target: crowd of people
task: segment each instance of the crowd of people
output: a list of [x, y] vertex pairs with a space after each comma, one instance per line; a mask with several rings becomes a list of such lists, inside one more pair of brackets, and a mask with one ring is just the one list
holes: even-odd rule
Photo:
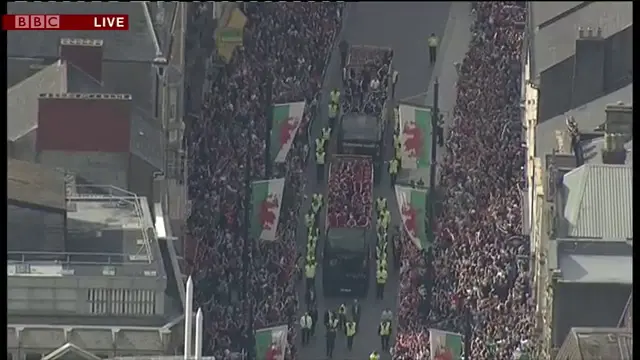
[[[453, 121], [445, 145], [446, 150], [441, 166], [442, 211], [438, 215], [432, 252], [427, 256], [420, 254], [405, 240], [402, 255], [402, 280], [400, 291], [399, 333], [394, 351], [394, 359], [415, 360], [429, 359], [428, 327], [464, 334], [465, 321], [471, 324], [471, 360], [518, 359], [525, 354], [532, 359], [535, 308], [532, 301], [528, 270], [528, 246], [521, 237], [520, 190], [523, 186], [524, 149], [521, 144], [520, 91], [522, 44], [526, 11], [518, 2], [473, 2], [472, 38], [468, 52], [460, 65]], [[430, 293], [430, 300], [424, 299], [423, 293]], [[462, 316], [468, 310], [471, 316]]]
[[360, 113], [378, 117], [381, 115], [388, 96], [388, 91], [390, 68], [393, 55], [393, 51], [379, 48], [364, 46], [352, 46], [349, 50], [347, 63], [343, 71], [343, 81], [344, 95], [341, 104], [344, 113]]
[[370, 158], [360, 157], [339, 156], [334, 158], [328, 180], [327, 203], [327, 222], [329, 227], [340, 228], [368, 227], [371, 223], [373, 200], [373, 164]]
[[[206, 5], [193, 5], [189, 12], [189, 31], [187, 45], [187, 65], [201, 68], [188, 71], [198, 84], [205, 78], [200, 109], [191, 109], [199, 113], [187, 126], [185, 135], [189, 166], [188, 190], [191, 206], [187, 222], [185, 252], [194, 282], [195, 307], [203, 307], [206, 337], [205, 352], [224, 360], [230, 357], [229, 353], [249, 349], [250, 330], [282, 324], [293, 326], [298, 305], [295, 293], [296, 228], [306, 180], [304, 173], [307, 151], [307, 128], [315, 111], [326, 63], [339, 30], [342, 5], [338, 3], [244, 3], [242, 9], [248, 20], [244, 30], [243, 46], [236, 49], [230, 62], [221, 69], [206, 63], [217, 62], [212, 22], [206, 20], [212, 13], [203, 9]], [[273, 103], [297, 101], [302, 99], [307, 103], [303, 122], [286, 161], [273, 168], [273, 177], [285, 177], [286, 181], [278, 231], [278, 242], [262, 242], [247, 238], [244, 216], [247, 197], [247, 175], [253, 181], [267, 178], [265, 162], [266, 117]], [[198, 103], [199, 90], [189, 92], [191, 104]], [[267, 81], [272, 81], [272, 99], [266, 93]], [[288, 358], [295, 358], [295, 348], [288, 346]], [[289, 331], [289, 344], [293, 344], [295, 331]], [[220, 73], [214, 76], [211, 72], [214, 68]]]

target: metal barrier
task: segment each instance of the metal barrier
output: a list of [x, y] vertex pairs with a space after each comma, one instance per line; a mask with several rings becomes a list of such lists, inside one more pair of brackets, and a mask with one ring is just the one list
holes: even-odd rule
[[66, 252], [31, 252], [7, 251], [7, 259], [9, 264], [53, 264], [51, 263], [62, 265], [66, 264], [71, 265], [124, 265], [130, 262], [129, 259], [130, 254], [96, 253], [88, 253], [80, 252], [76, 253]]
[[76, 184], [76, 189], [77, 195], [67, 197], [68, 205], [74, 201], [85, 201], [89, 200], [98, 201], [107, 201], [113, 203], [125, 203], [133, 207], [138, 226], [141, 230], [141, 234], [143, 241], [142, 247], [136, 255], [140, 255], [143, 250], [146, 252], [148, 263], [153, 262], [153, 255], [150, 244], [151, 240], [147, 232], [147, 228], [152, 225], [153, 221], [149, 217], [150, 224], [144, 223], [145, 215], [145, 211], [141, 207], [141, 203], [140, 199], [136, 194], [124, 189], [110, 185], [96, 185], [84, 184], [80, 185]]

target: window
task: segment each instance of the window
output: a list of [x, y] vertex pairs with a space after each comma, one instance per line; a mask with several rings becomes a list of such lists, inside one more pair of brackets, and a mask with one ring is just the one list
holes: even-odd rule
[[169, 143], [172, 143], [177, 142], [178, 138], [178, 130], [176, 129], [169, 131], [169, 135], [168, 137]]
[[169, 89], [169, 122], [172, 123], [177, 121], [177, 112], [178, 94], [178, 90], [175, 86], [171, 86]]

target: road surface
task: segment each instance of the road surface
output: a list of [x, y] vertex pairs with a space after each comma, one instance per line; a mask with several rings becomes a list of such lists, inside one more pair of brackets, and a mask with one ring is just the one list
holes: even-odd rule
[[[426, 93], [432, 70], [428, 62], [427, 38], [434, 32], [441, 40], [449, 16], [450, 2], [440, 2], [417, 3], [409, 2], [389, 2], [365, 3], [349, 3], [345, 16], [345, 21], [341, 37], [354, 45], [369, 45], [391, 47], [394, 51], [394, 68], [399, 71], [399, 79], [396, 91], [396, 98], [400, 99], [422, 93]], [[347, 352], [345, 336], [340, 333], [337, 338], [333, 359], [340, 360], [352, 360], [368, 359], [368, 355], [374, 350], [380, 350], [380, 342], [376, 331], [382, 309], [389, 308], [396, 314], [398, 274], [392, 270], [391, 265], [383, 302], [374, 299], [375, 276], [371, 276], [368, 297], [360, 300], [362, 309], [361, 321], [352, 352]], [[336, 48], [331, 60], [322, 92], [320, 114], [314, 122], [312, 142], [317, 137], [322, 126], [326, 125], [328, 93], [332, 88], [341, 87], [341, 71], [339, 67], [339, 55]], [[307, 173], [308, 183], [306, 191], [308, 197], [301, 211], [298, 246], [301, 252], [305, 253], [306, 235], [303, 217], [310, 205], [311, 194], [318, 192], [325, 194], [325, 183], [316, 183], [314, 154], [311, 154]], [[302, 347], [298, 336], [299, 359], [310, 360], [326, 359], [325, 352], [325, 334], [323, 324], [318, 324], [315, 336], [309, 345]], [[374, 191], [374, 198], [386, 196], [392, 216], [392, 227], [400, 222], [394, 193], [386, 173], [381, 183]], [[349, 306], [352, 298], [324, 298], [319, 289], [318, 294], [318, 307], [320, 322], [326, 308], [336, 309], [342, 301]], [[299, 288], [300, 310], [304, 311], [304, 290], [302, 284]], [[322, 279], [322, 269], [318, 268], [316, 282], [317, 288], [321, 289]], [[335, 153], [336, 136], [334, 131], [329, 157]], [[387, 160], [392, 156], [392, 149], [388, 149]], [[382, 359], [390, 359], [390, 354], [383, 354]], [[385, 140], [391, 144], [391, 135]], [[318, 249], [322, 249], [322, 244], [318, 244]], [[321, 227], [325, 222], [321, 218]], [[393, 259], [390, 253], [388, 258]]]

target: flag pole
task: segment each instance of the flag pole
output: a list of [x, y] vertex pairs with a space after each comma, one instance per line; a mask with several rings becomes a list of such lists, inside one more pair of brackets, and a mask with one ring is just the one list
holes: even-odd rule
[[184, 330], [184, 360], [188, 360], [191, 356], [192, 332], [192, 325], [193, 291], [193, 283], [192, 278], [190, 275], [186, 284], [186, 288], [184, 320], [185, 327]]
[[[247, 313], [249, 314], [247, 327], [248, 326], [247, 344], [245, 347], [247, 355], [247, 360], [254, 360], [254, 350], [253, 315], [253, 307], [250, 300], [251, 296], [250, 282], [251, 262], [252, 260], [251, 255], [252, 241], [259, 241], [259, 239], [251, 239], [250, 235], [252, 200], [251, 192], [252, 192], [251, 183], [251, 154], [250, 147], [247, 146], [245, 165], [245, 198], [244, 205], [245, 209], [244, 213], [243, 236], [244, 234], [243, 259], [243, 291], [245, 298], [245, 306], [248, 306]], [[247, 131], [247, 141], [250, 141], [250, 130], [248, 126]], [[266, 153], [269, 155], [268, 148]]]
[[195, 360], [202, 360], [203, 340], [203, 315], [202, 310], [200, 307], [196, 315], [195, 332], [195, 346], [194, 344], [195, 349], [194, 354]]
[[271, 74], [267, 73], [265, 76], [266, 87], [265, 92], [266, 103], [268, 104], [267, 108], [266, 121], [265, 154], [265, 166], [266, 178], [269, 179], [272, 177], [272, 173], [273, 161], [271, 154], [271, 137], [273, 129], [273, 80]]
[[472, 359], [471, 355], [472, 341], [473, 332], [472, 327], [472, 319], [470, 306], [469, 299], [465, 300], [465, 305], [464, 309], [465, 313], [465, 323], [464, 340], [464, 344], [465, 360], [470, 360]]
[[436, 166], [437, 144], [437, 128], [438, 124], [437, 122], [439, 115], [439, 82], [436, 76], [433, 87], [433, 104], [431, 120], [431, 162], [430, 167], [429, 190], [429, 202], [428, 206], [429, 212], [429, 216], [430, 232], [435, 228], [435, 200], [436, 176]]

